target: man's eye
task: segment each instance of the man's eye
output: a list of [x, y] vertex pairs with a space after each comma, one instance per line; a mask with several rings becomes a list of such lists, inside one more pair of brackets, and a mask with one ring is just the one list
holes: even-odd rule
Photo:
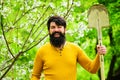
[[62, 26], [58, 26], [58, 28], [62, 28]]
[[54, 29], [55, 27], [56, 26], [51, 26], [51, 29]]

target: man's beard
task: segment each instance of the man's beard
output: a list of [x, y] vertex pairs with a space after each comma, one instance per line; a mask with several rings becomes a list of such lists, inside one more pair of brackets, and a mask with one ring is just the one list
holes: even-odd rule
[[[50, 42], [53, 46], [57, 47], [61, 47], [61, 45], [64, 45], [65, 41], [65, 33], [57, 32], [53, 32], [55, 33], [50, 34]], [[54, 36], [56, 33], [60, 35], [59, 37], [54, 37]]]

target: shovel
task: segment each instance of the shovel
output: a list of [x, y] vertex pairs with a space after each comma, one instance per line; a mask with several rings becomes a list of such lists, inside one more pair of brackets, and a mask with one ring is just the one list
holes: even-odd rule
[[[108, 12], [105, 6], [101, 4], [95, 4], [97, 5], [93, 5], [92, 8], [91, 6], [88, 12], [88, 26], [92, 28], [96, 28], [98, 33], [98, 44], [101, 45], [102, 45], [102, 27], [108, 27], [109, 25], [109, 21]], [[105, 80], [104, 71], [104, 56], [102, 55], [100, 55], [100, 66], [101, 80]]]

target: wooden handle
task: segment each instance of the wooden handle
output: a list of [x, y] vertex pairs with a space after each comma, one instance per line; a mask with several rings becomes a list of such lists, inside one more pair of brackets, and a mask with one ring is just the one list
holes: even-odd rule
[[[105, 80], [104, 69], [104, 56], [102, 55], [100, 55], [100, 70], [101, 76], [101, 80]], [[100, 38], [98, 42], [98, 43], [101, 47], [102, 44], [102, 40], [101, 37], [98, 38]]]
[[101, 80], [105, 80], [104, 71], [104, 56], [102, 55], [100, 55], [100, 66], [101, 76]]

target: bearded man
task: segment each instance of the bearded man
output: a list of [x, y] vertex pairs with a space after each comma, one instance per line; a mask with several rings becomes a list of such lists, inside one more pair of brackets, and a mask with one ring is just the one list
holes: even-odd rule
[[91, 73], [96, 73], [98, 70], [100, 66], [100, 60], [99, 58], [101, 54], [106, 54], [106, 47], [102, 45], [102, 46], [97, 45], [97, 53], [95, 58], [93, 59], [95, 60], [91, 60], [81, 48], [77, 45], [73, 43], [66, 41], [65, 35], [66, 29], [66, 22], [63, 17], [57, 16], [51, 16], [48, 21], [47, 24], [50, 40], [50, 42], [48, 42], [44, 45], [40, 47], [36, 54], [36, 56], [34, 62], [33, 70], [31, 80], [40, 80], [41, 73], [43, 73], [45, 76], [45, 80], [76, 80], [77, 63], [78, 63], [85, 69]]

